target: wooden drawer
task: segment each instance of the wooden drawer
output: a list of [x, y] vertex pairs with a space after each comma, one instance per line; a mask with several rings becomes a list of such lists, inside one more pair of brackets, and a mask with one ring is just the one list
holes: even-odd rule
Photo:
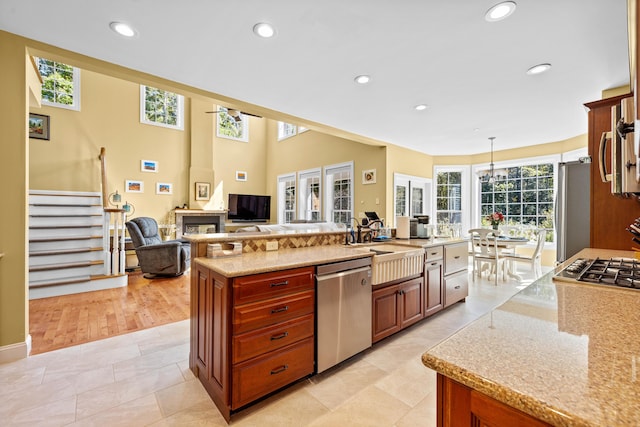
[[310, 337], [291, 346], [266, 354], [262, 357], [233, 366], [232, 402], [232, 409], [237, 409], [269, 393], [287, 385], [314, 372], [314, 339]]
[[314, 315], [310, 314], [302, 317], [298, 318], [272, 326], [263, 328], [233, 337], [232, 354], [232, 363], [238, 363], [283, 347], [294, 343], [300, 340], [314, 335]]
[[445, 260], [444, 271], [445, 275], [459, 271], [463, 269], [468, 270], [468, 242], [463, 242], [458, 244], [446, 245], [444, 249]]
[[315, 292], [311, 290], [281, 297], [242, 305], [234, 307], [233, 312], [233, 331], [234, 335], [274, 324], [315, 312]]
[[467, 297], [468, 295], [468, 271], [464, 270], [449, 276], [444, 276], [445, 286], [445, 308]]
[[270, 298], [292, 293], [313, 289], [315, 285], [314, 278], [314, 267], [308, 267], [306, 268], [294, 269], [254, 275], [236, 278], [233, 283], [234, 304], [238, 305]]
[[432, 261], [440, 259], [444, 258], [443, 257], [444, 250], [443, 246], [433, 246], [435, 247], [430, 247], [425, 249], [425, 260], [428, 261]]

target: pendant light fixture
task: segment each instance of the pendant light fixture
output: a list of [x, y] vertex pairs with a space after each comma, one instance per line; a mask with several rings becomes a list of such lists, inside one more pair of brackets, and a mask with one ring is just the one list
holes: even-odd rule
[[487, 182], [490, 184], [494, 184], [498, 180], [506, 178], [506, 172], [502, 170], [498, 171], [495, 170], [494, 162], [493, 157], [493, 153], [494, 143], [495, 137], [489, 137], [491, 144], [491, 156], [490, 160], [489, 171], [485, 171], [479, 178], [482, 182]]

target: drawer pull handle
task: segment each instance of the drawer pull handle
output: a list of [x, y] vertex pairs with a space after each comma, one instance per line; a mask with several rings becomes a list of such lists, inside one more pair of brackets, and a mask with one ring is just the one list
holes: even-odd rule
[[287, 311], [289, 307], [287, 306], [285, 306], [283, 307], [271, 310], [271, 314], [274, 314]]
[[273, 341], [282, 339], [288, 336], [288, 332], [284, 332], [283, 334], [271, 336], [270, 340]]
[[288, 285], [288, 280], [286, 280], [284, 281], [275, 283], [271, 283], [270, 286], [270, 287], [274, 288], [273, 287], [285, 286]]
[[459, 289], [462, 287], [459, 285], [457, 286], [455, 286], [454, 289]]
[[461, 257], [459, 256], [454, 256], [455, 259], [459, 259]]
[[270, 374], [273, 375], [283, 372], [288, 369], [288, 365], [283, 365], [275, 369], [271, 370]]
[[431, 265], [436, 265], [439, 263], [437, 262], [432, 262]]
[[434, 255], [435, 255], [439, 252], [432, 252], [429, 254]]

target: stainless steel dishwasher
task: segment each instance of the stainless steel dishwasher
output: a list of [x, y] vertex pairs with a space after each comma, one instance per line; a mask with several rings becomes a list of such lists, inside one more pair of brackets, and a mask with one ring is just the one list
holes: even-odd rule
[[317, 285], [317, 345], [316, 372], [319, 373], [372, 346], [371, 313], [372, 308], [371, 291], [371, 257], [363, 258], [318, 266], [316, 275]]

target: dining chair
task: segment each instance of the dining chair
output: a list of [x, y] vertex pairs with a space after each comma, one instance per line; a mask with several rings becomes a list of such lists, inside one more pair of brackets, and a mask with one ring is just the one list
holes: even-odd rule
[[473, 269], [472, 276], [474, 281], [477, 274], [479, 277], [488, 263], [490, 266], [489, 277], [493, 274], [495, 277], [495, 284], [497, 285], [499, 272], [502, 271], [504, 281], [504, 259], [498, 247], [497, 234], [493, 229], [476, 228], [478, 229], [470, 229], [469, 231], [473, 253]]
[[542, 275], [541, 258], [542, 251], [546, 240], [546, 229], [539, 229], [535, 232], [537, 235], [536, 242], [536, 246], [533, 252], [530, 256], [518, 254], [506, 254], [503, 258], [506, 262], [511, 263], [516, 262], [529, 263], [531, 266], [531, 271], [534, 272], [535, 278], [537, 278]]

